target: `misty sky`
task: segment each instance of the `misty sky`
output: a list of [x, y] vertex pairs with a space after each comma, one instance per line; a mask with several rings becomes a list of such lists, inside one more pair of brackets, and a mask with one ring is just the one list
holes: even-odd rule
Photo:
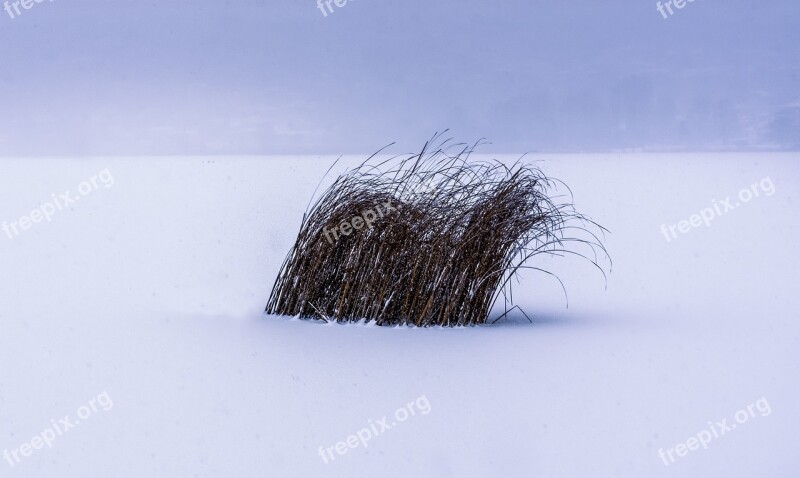
[[403, 153], [446, 127], [458, 140], [471, 141], [484, 137], [492, 141], [491, 152], [551, 151], [555, 152], [608, 151], [632, 148], [663, 151], [799, 149], [800, 145], [800, 4], [796, 1], [695, 0], [665, 20], [651, 0], [587, 1], [422, 1], [352, 0], [325, 17], [314, 0], [208, 1], [45, 0], [14, 16], [0, 10], [0, 155], [258, 154], [271, 153], [368, 153], [397, 140]]

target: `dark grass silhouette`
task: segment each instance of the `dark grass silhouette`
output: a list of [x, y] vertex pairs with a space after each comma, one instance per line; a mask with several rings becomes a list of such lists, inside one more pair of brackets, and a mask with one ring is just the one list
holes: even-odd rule
[[[437, 133], [418, 154], [377, 162], [374, 155], [356, 168], [338, 177], [305, 214], [298, 237], [282, 266], [265, 310], [270, 313], [339, 322], [374, 321], [379, 325], [459, 326], [485, 323], [497, 299], [503, 295], [507, 314], [512, 278], [522, 269], [542, 270], [527, 263], [538, 254], [575, 254], [590, 260], [598, 269], [597, 250], [608, 257], [600, 239], [589, 229], [605, 230], [573, 209], [571, 199], [557, 204], [547, 193], [564, 184], [545, 176], [540, 170], [518, 162], [509, 167], [497, 161], [474, 161], [469, 158], [475, 146], [450, 144]], [[566, 249], [569, 244], [578, 245], [593, 256]]]

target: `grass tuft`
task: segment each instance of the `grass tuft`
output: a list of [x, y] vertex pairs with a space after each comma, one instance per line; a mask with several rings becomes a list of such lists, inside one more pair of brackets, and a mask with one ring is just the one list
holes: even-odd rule
[[[598, 252], [609, 257], [596, 232], [606, 230], [573, 208], [571, 190], [567, 196], [549, 196], [564, 183], [545, 176], [540, 170], [518, 161], [510, 166], [497, 161], [478, 161], [469, 158], [477, 145], [452, 144], [437, 133], [417, 154], [377, 161], [373, 155], [356, 168], [338, 177], [306, 212], [296, 241], [286, 258], [273, 287], [266, 309], [269, 313], [340, 322], [373, 321], [379, 325], [458, 326], [485, 324], [496, 301], [503, 295], [507, 314], [512, 280], [523, 268], [547, 272], [530, 265], [530, 259], [539, 254], [574, 254], [588, 259], [605, 275], [598, 263]], [[569, 249], [577, 245], [583, 252]]]

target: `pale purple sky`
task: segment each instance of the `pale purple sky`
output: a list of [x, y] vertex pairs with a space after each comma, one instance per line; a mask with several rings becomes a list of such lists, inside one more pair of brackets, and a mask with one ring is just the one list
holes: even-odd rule
[[193, 1], [46, 0], [16, 14], [12, 2], [0, 14], [0, 155], [256, 154], [273, 153], [368, 153], [392, 141], [415, 146], [445, 127], [463, 142], [489, 137], [494, 152], [556, 151], [569, 152], [644, 148], [650, 150], [759, 150], [800, 148], [800, 4], [795, 1], [695, 0], [665, 19], [651, 0], [589, 1], [409, 1], [353, 0], [324, 17], [315, 0]]

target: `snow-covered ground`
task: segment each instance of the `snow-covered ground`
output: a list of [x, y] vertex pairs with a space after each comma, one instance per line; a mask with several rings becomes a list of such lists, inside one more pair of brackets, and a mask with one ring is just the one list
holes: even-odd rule
[[[83, 158], [0, 159], [0, 217], [10, 232], [0, 230], [0, 453], [0, 477], [282, 476], [569, 477], [751, 476], [796, 477], [800, 471], [796, 437], [800, 420], [800, 301], [798, 297], [800, 154], [530, 156], [544, 171], [565, 181], [574, 190], [576, 206], [612, 231], [605, 241], [614, 262], [607, 284], [593, 266], [573, 258], [540, 258], [536, 264], [557, 273], [569, 289], [569, 309], [557, 281], [541, 273], [525, 272], [513, 295], [536, 323], [517, 316], [493, 326], [458, 329], [419, 329], [326, 325], [262, 314], [275, 275], [292, 242], [311, 194], [334, 157]], [[677, 228], [680, 221], [716, 208], [709, 226]], [[347, 437], [371, 434], [365, 445]], [[755, 185], [748, 202], [739, 190]], [[342, 168], [362, 158], [345, 158]]]

